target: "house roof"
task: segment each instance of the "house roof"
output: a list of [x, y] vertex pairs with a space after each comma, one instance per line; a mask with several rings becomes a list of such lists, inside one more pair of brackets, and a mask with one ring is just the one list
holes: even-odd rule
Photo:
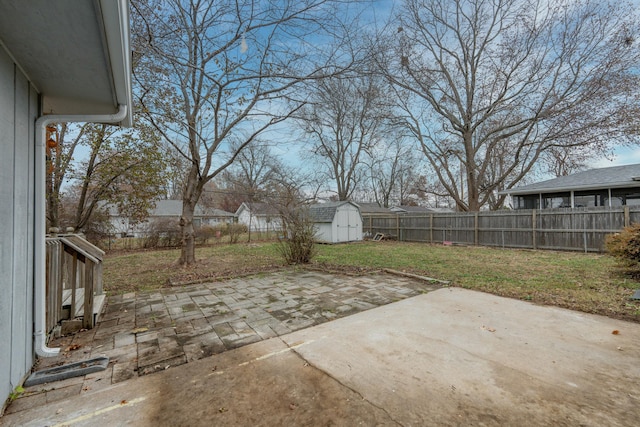
[[[160, 200], [156, 202], [156, 206], [150, 213], [149, 217], [179, 217], [182, 213], [182, 200]], [[235, 217], [234, 213], [227, 212], [219, 209], [204, 207], [200, 205], [196, 205], [194, 213], [194, 217]]]
[[[180, 217], [182, 213], [182, 200], [159, 200], [155, 202], [155, 208], [149, 211], [149, 217]], [[199, 205], [196, 205], [194, 217], [198, 218], [225, 217], [235, 217], [234, 213], [229, 212], [218, 209], [203, 207]], [[117, 205], [109, 204], [106, 207], [109, 215], [115, 217], [119, 216]]]
[[398, 213], [423, 213], [434, 212], [434, 210], [430, 208], [419, 206], [395, 206], [389, 209], [392, 211]]
[[257, 202], [253, 202], [251, 203], [247, 202], [243, 202], [236, 212], [236, 215], [239, 215], [241, 211], [248, 209], [253, 216], [274, 216], [279, 215], [278, 209], [272, 205], [267, 203]]
[[532, 184], [503, 191], [500, 194], [520, 195], [546, 193], [552, 193], [572, 191], [595, 190], [636, 187], [640, 188], [640, 164], [593, 169]]
[[359, 210], [359, 206], [355, 203], [348, 201], [342, 201], [338, 202], [334, 202], [322, 203], [314, 204], [309, 206], [309, 213], [314, 222], [332, 222], [334, 218], [337, 209], [341, 206], [346, 204], [350, 204], [354, 206]]
[[392, 213], [389, 208], [382, 207], [377, 203], [365, 203], [357, 202], [357, 204], [360, 208], [360, 212], [363, 213], [372, 213], [387, 214]]
[[115, 114], [121, 105], [127, 106], [128, 115], [120, 124], [127, 126], [132, 125], [131, 78], [131, 53], [129, 45], [129, 4], [127, 0], [97, 0], [93, 1], [77, 0], [64, 1], [32, 0], [26, 2], [11, 0], [0, 0], [0, 45], [5, 48], [42, 96], [42, 114], [80, 115]]

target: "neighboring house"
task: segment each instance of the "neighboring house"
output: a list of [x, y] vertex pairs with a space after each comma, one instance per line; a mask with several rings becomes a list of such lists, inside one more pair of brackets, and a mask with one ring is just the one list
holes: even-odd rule
[[26, 1], [0, 0], [0, 173], [0, 331], [0, 401], [4, 402], [12, 391], [19, 386], [30, 372], [37, 356], [55, 356], [60, 349], [47, 348], [45, 271], [46, 267], [45, 248], [45, 142], [47, 125], [62, 122], [94, 122], [132, 125], [128, 1], [124, 0], [68, 1], [33, 0]]
[[309, 213], [316, 229], [316, 240], [325, 243], [333, 243], [357, 241], [363, 240], [363, 232], [362, 219], [359, 206], [355, 203], [346, 201], [335, 202], [315, 204], [309, 206]]
[[[149, 212], [149, 216], [146, 221], [141, 223], [131, 224], [127, 217], [120, 216], [115, 206], [110, 206], [108, 210], [109, 214], [110, 222], [114, 230], [118, 235], [127, 236], [142, 237], [154, 223], [161, 223], [165, 226], [167, 222], [173, 221], [177, 230], [179, 225], [179, 221], [182, 214], [182, 200], [158, 200], [154, 209]], [[204, 207], [200, 205], [196, 205], [194, 212], [193, 223], [196, 228], [203, 226], [214, 226], [224, 223], [231, 223], [235, 222], [235, 214], [221, 210], [213, 208]]]
[[434, 213], [453, 212], [453, 210], [446, 208], [431, 208], [419, 206], [395, 206], [389, 209], [394, 213], [403, 214], [421, 214]]
[[257, 231], [261, 232], [278, 231], [282, 230], [280, 215], [275, 207], [267, 203], [253, 203], [243, 202], [236, 212], [238, 223], [246, 225], [250, 231]]
[[389, 208], [382, 207], [377, 203], [373, 203], [355, 202], [360, 207], [360, 211], [361, 215], [387, 215], [393, 213]]
[[640, 205], [640, 164], [636, 164], [588, 170], [565, 176], [504, 191], [500, 193], [510, 195], [514, 209], [573, 208], [603, 206], [610, 207], [628, 205]]

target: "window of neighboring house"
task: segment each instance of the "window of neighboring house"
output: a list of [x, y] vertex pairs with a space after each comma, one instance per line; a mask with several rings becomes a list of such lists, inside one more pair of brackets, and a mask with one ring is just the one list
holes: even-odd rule
[[634, 194], [626, 196], [626, 203], [624, 204], [631, 206], [636, 206], [640, 205], [640, 194]]
[[539, 195], [527, 195], [525, 196], [514, 196], [514, 209], [539, 209]]
[[[624, 204], [624, 197], [620, 196], [612, 196], [611, 201], [611, 206], [614, 207], [623, 206]], [[609, 201], [608, 197], [605, 197], [604, 202], [604, 206], [609, 206]]]
[[604, 206], [607, 199], [607, 192], [576, 192], [574, 195], [574, 206], [578, 208], [579, 207], [589, 207]]
[[613, 206], [624, 206], [622, 205], [636, 206], [640, 205], [640, 193], [632, 190], [613, 190], [612, 193], [612, 197], [611, 201]]
[[543, 198], [543, 208], [547, 209], [560, 208], [571, 208], [570, 194], [566, 193], [557, 193], [559, 194], [548, 195]]
[[202, 223], [202, 220], [199, 218], [195, 218], [194, 217], [193, 222], [194, 227], [200, 227]]

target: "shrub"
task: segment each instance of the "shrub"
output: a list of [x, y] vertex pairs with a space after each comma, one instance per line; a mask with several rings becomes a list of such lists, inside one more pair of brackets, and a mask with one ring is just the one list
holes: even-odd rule
[[181, 242], [181, 237], [179, 225], [175, 220], [167, 219], [153, 220], [148, 224], [144, 234], [143, 243], [143, 248], [178, 247]]
[[617, 259], [622, 266], [626, 269], [628, 273], [635, 277], [640, 277], [640, 222], [626, 227], [619, 233], [608, 235], [605, 241], [605, 246], [608, 253]]
[[203, 226], [196, 228], [196, 244], [206, 244], [209, 239], [215, 237], [217, 229], [213, 227], [208, 225], [203, 225]]
[[226, 231], [230, 239], [230, 243], [237, 243], [240, 235], [247, 232], [247, 227], [245, 224], [233, 223], [227, 223]]
[[303, 209], [297, 209], [287, 212], [283, 212], [282, 219], [283, 231], [283, 235], [279, 240], [278, 250], [288, 264], [304, 264], [309, 263], [315, 254], [315, 229], [314, 224], [309, 216], [307, 211]]

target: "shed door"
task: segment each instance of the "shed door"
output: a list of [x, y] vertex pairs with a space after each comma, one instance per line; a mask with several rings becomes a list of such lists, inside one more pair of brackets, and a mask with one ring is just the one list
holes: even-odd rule
[[351, 209], [345, 208], [339, 208], [336, 213], [337, 227], [337, 242], [353, 241], [358, 239], [358, 232], [357, 232], [359, 224], [357, 213]]

